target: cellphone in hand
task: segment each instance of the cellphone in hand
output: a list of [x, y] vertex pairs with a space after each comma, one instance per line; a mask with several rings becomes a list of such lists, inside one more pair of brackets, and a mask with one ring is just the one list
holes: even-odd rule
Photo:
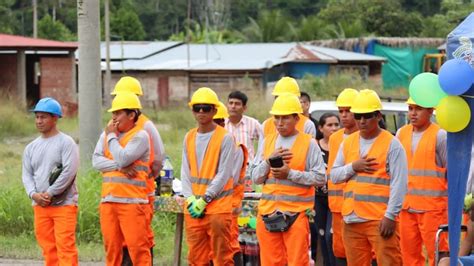
[[274, 168], [278, 168], [283, 167], [283, 158], [280, 156], [274, 156], [276, 157], [271, 157], [268, 159], [271, 167]]

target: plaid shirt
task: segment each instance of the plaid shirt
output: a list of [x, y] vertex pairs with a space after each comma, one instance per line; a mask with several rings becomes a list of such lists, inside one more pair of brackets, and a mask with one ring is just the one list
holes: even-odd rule
[[225, 128], [238, 142], [243, 144], [247, 147], [249, 156], [249, 162], [252, 161], [255, 155], [254, 145], [254, 141], [260, 142], [263, 141], [263, 130], [261, 125], [258, 120], [248, 116], [244, 115], [240, 121], [236, 124], [231, 123], [228, 118], [225, 121]]

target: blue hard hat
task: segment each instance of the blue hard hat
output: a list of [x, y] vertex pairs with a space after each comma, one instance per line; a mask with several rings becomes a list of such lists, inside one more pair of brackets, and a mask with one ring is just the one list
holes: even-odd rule
[[62, 111], [61, 106], [58, 101], [50, 97], [45, 97], [47, 98], [42, 98], [36, 105], [32, 112], [43, 112], [50, 113], [57, 116], [62, 117]]

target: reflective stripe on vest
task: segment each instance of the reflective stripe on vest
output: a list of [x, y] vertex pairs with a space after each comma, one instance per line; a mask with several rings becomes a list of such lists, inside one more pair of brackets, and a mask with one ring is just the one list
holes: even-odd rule
[[342, 208], [343, 200], [342, 196], [344, 191], [345, 183], [335, 184], [331, 181], [330, 177], [330, 173], [338, 152], [340, 146], [344, 139], [344, 135], [345, 127], [337, 131], [330, 136], [328, 145], [329, 147], [329, 153], [328, 164], [326, 173], [328, 177], [328, 204], [331, 212], [336, 212], [340, 213]]
[[[277, 132], [275, 125], [275, 121], [273, 116], [264, 121], [264, 127], [263, 131], [264, 137], [266, 137], [271, 134], [276, 134]], [[295, 127], [299, 132], [302, 132], [307, 133], [303, 130], [305, 129], [304, 127], [306, 122], [309, 118], [301, 114], [298, 114], [299, 118], [299, 119]]]
[[[101, 196], [115, 202], [123, 203], [123, 201], [113, 199], [119, 199], [121, 198], [126, 199], [126, 203], [148, 202], [147, 191], [147, 182], [149, 171], [149, 163], [138, 160], [132, 163], [137, 174], [132, 178], [129, 178], [119, 171], [102, 172], [103, 179]], [[124, 148], [132, 138], [142, 129], [135, 125], [134, 127], [122, 135], [118, 143]], [[109, 152], [107, 135], [104, 136], [104, 156], [109, 159], [113, 160], [113, 155]], [[144, 153], [148, 152], [150, 150], [145, 150]]]
[[[285, 180], [275, 179], [270, 173], [262, 188], [262, 197], [259, 202], [258, 209], [259, 214], [263, 215], [272, 213], [276, 210], [294, 212], [301, 212], [314, 207], [314, 187], [295, 183], [289, 180]], [[291, 149], [293, 156], [289, 164], [289, 168], [300, 171], [305, 171], [307, 156], [312, 136], [304, 133], [298, 133]], [[264, 138], [263, 149], [264, 158], [268, 158], [274, 151], [278, 134], [272, 134]]]
[[[385, 214], [390, 194], [390, 177], [387, 172], [386, 166], [387, 156], [393, 136], [388, 131], [382, 130], [371, 146], [367, 154], [367, 158], [375, 158], [376, 165], [372, 166], [377, 170], [373, 174], [364, 173], [351, 178], [347, 183], [344, 189], [344, 197], [341, 215], [347, 216], [354, 212], [358, 217], [369, 220], [381, 220]], [[343, 151], [345, 160], [345, 164], [352, 163], [360, 158], [360, 136], [359, 132], [355, 132], [346, 138], [343, 143]]]
[[398, 135], [400, 141], [404, 147], [407, 156], [408, 164], [408, 191], [403, 204], [403, 209], [413, 209], [422, 211], [441, 210], [447, 209], [447, 188], [446, 169], [436, 165], [436, 152], [437, 136], [440, 129], [438, 125], [431, 123], [429, 127], [423, 132], [415, 151], [413, 152], [412, 147], [413, 125], [407, 125], [401, 128]]
[[[204, 157], [201, 163], [200, 169], [198, 169], [196, 150], [196, 142], [197, 128], [190, 130], [187, 135], [185, 142], [187, 154], [187, 159], [190, 170], [190, 177], [192, 192], [194, 196], [204, 196], [208, 186], [211, 183], [217, 172], [220, 155], [220, 151], [223, 140], [227, 132], [224, 128], [217, 126], [212, 134], [206, 149]], [[230, 213], [232, 210], [232, 197], [233, 179], [230, 176], [222, 191], [206, 206], [206, 213], [210, 214], [221, 213]], [[184, 212], [188, 212], [186, 208]]]

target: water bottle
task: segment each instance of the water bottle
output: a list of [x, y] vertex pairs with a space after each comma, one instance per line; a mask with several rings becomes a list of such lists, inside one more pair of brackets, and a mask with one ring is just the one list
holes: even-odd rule
[[166, 156], [163, 166], [163, 167], [160, 173], [160, 195], [163, 196], [171, 196], [172, 194], [172, 184], [174, 177], [173, 173], [174, 171], [171, 162], [170, 157]]

